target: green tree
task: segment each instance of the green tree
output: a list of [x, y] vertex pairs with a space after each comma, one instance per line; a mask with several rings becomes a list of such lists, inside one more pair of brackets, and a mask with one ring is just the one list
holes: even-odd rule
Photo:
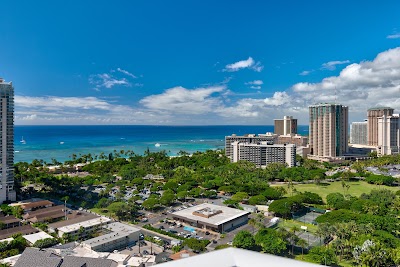
[[263, 252], [265, 252], [277, 255], [282, 253], [286, 248], [287, 243], [275, 230], [268, 228], [264, 228], [259, 231], [254, 237], [256, 244], [260, 246]]
[[156, 198], [148, 198], [148, 199], [144, 201], [142, 205], [145, 209], [150, 210], [154, 210], [159, 204], [160, 203], [158, 199]]
[[318, 246], [314, 247], [310, 250], [307, 258], [312, 262], [315, 263], [330, 266], [336, 265], [338, 261], [334, 251], [332, 248], [323, 246]]
[[250, 232], [243, 230], [239, 232], [234, 236], [233, 243], [232, 243], [234, 247], [246, 249], [250, 250], [254, 249], [255, 245], [254, 237], [253, 236]]

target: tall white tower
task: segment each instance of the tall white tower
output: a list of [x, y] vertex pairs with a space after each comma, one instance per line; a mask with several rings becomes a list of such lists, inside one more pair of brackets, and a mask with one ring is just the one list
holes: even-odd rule
[[0, 172], [0, 203], [7, 201], [16, 201], [16, 193], [14, 187], [14, 89], [11, 82], [6, 82], [0, 77], [0, 138], [0, 157], [1, 161], [0, 163], [1, 167]]

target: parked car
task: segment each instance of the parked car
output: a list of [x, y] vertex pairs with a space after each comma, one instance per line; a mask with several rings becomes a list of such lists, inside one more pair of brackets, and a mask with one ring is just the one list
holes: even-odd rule
[[159, 228], [161, 230], [165, 229], [165, 227], [161, 225]]
[[206, 231], [205, 234], [206, 235], [210, 235], [210, 232]]

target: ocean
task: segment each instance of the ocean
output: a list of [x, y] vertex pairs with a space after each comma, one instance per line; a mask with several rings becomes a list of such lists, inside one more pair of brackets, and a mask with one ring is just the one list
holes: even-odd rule
[[[209, 149], [220, 149], [224, 148], [224, 140], [225, 136], [233, 134], [241, 135], [248, 133], [260, 133], [273, 132], [274, 127], [270, 125], [264, 126], [146, 126], [130, 125], [116, 126], [15, 126], [15, 162], [30, 162], [34, 159], [42, 159], [47, 162], [50, 162], [52, 158], [62, 161], [71, 159], [71, 154], [99, 154], [103, 152], [107, 154], [116, 150], [131, 150], [138, 154], [143, 154], [147, 148], [153, 152], [164, 150], [172, 157], [182, 150], [191, 153], [198, 151], [205, 151]], [[298, 133], [302, 135], [308, 135], [308, 126], [298, 126]]]

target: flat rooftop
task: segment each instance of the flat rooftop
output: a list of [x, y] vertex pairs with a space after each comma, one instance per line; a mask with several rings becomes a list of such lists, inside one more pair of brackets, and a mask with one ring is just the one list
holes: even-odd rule
[[55, 229], [57, 229], [66, 226], [82, 222], [97, 218], [99, 218], [100, 217], [96, 215], [91, 213], [73, 211], [73, 213], [72, 214], [68, 214], [67, 217], [69, 219], [61, 221], [49, 224], [49, 227]]
[[109, 224], [103, 227], [111, 231], [112, 232], [98, 237], [97, 237], [84, 241], [83, 243], [88, 245], [91, 246], [105, 244], [115, 240], [121, 239], [119, 238], [123, 237], [128, 236], [133, 233], [138, 232], [141, 230], [137, 228], [129, 225], [117, 222], [115, 223]]
[[53, 239], [54, 238], [50, 235], [42, 231], [37, 233], [26, 235], [24, 235], [23, 238], [30, 242], [32, 244], [34, 244], [36, 241], [44, 239], [49, 238]]
[[111, 219], [104, 217], [100, 217], [98, 218], [92, 219], [87, 221], [81, 222], [66, 226], [58, 228], [58, 230], [64, 232], [64, 233], [68, 233], [76, 231], [80, 229], [80, 227], [87, 228], [91, 228], [89, 227], [95, 226], [100, 224], [105, 223], [105, 224], [111, 221]]
[[216, 205], [208, 203], [204, 203], [202, 204], [179, 211], [172, 213], [172, 215], [176, 215], [178, 216], [187, 218], [191, 220], [203, 222], [215, 225], [220, 225], [227, 222], [240, 217], [244, 215], [248, 215], [250, 213], [245, 211], [237, 209], [221, 206]]

